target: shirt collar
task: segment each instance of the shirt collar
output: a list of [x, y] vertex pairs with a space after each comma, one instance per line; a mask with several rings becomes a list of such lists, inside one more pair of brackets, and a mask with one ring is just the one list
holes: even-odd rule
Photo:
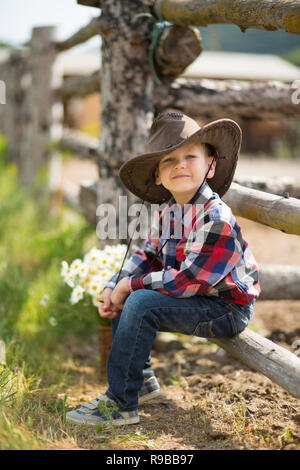
[[206, 181], [203, 186], [198, 189], [194, 195], [186, 205], [179, 209], [173, 196], [167, 203], [166, 211], [168, 211], [175, 204], [175, 208], [171, 211], [171, 215], [174, 212], [175, 219], [179, 219], [183, 224], [186, 228], [190, 225], [191, 221], [194, 217], [198, 217], [200, 213], [203, 209], [205, 204], [211, 199], [214, 193], [210, 187]]
[[[206, 181], [203, 186], [198, 189], [197, 191], [187, 204], [196, 204], [203, 205], [212, 197], [213, 193], [212, 189], [210, 187]], [[168, 202], [168, 206], [170, 207], [174, 204], [176, 204], [176, 202], [173, 196], [172, 196], [170, 200]], [[184, 210], [184, 207], [182, 207], [182, 210]]]

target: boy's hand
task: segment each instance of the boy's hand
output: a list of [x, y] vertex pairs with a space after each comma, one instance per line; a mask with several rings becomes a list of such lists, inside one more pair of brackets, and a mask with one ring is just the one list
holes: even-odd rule
[[104, 318], [113, 318], [117, 316], [118, 312], [118, 308], [114, 305], [111, 302], [111, 296], [113, 291], [114, 290], [110, 288], [106, 288], [103, 293], [103, 303], [100, 303], [98, 307], [99, 315]]
[[99, 303], [98, 309], [100, 316], [104, 318], [115, 318], [118, 314], [118, 310], [123, 308], [124, 303], [130, 292], [127, 286], [127, 282], [128, 278], [127, 277], [120, 280], [114, 289], [106, 288], [103, 293], [103, 303]]
[[110, 299], [113, 305], [117, 307], [118, 309], [122, 309], [125, 301], [128, 296], [130, 292], [127, 285], [128, 277], [123, 277], [125, 278], [121, 279], [115, 287], [111, 295]]

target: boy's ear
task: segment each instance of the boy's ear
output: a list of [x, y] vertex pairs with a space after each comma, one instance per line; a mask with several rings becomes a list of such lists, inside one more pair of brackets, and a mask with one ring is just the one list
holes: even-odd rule
[[155, 183], [156, 185], [160, 185], [161, 184], [161, 180], [160, 178], [158, 166], [157, 166], [155, 170], [154, 177]]
[[[209, 179], [213, 177], [215, 173], [216, 165], [216, 160], [214, 160], [210, 170], [207, 176], [207, 179]], [[211, 163], [211, 162], [210, 158], [209, 161], [209, 167]], [[211, 158], [213, 158], [212, 156]]]

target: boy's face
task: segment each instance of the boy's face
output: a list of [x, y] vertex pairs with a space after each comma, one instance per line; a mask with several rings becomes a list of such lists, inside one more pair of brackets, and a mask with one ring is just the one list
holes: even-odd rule
[[[212, 161], [212, 157], [207, 157], [205, 152], [204, 145], [200, 144], [196, 145], [185, 145], [162, 157], [159, 163], [155, 181], [156, 185], [161, 184], [170, 191], [176, 202], [182, 205], [188, 202], [194, 195], [201, 184]], [[208, 174], [207, 178], [213, 178], [215, 171], [215, 160]]]

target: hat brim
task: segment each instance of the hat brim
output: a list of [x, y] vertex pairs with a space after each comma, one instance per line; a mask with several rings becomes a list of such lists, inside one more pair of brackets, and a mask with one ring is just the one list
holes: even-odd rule
[[242, 133], [238, 124], [234, 121], [230, 119], [219, 119], [205, 125], [189, 137], [176, 145], [163, 150], [136, 156], [124, 163], [119, 170], [119, 175], [122, 182], [131, 192], [143, 200], [153, 203], [162, 203], [168, 200], [172, 196], [170, 192], [161, 185], [155, 185], [154, 178], [154, 171], [161, 157], [179, 148], [188, 144], [199, 143], [207, 143], [213, 145], [218, 152], [219, 156], [227, 158], [217, 160], [217, 163], [214, 176], [209, 181], [209, 185], [214, 192], [218, 193], [221, 198], [229, 188], [233, 178], [236, 167], [242, 139]]

